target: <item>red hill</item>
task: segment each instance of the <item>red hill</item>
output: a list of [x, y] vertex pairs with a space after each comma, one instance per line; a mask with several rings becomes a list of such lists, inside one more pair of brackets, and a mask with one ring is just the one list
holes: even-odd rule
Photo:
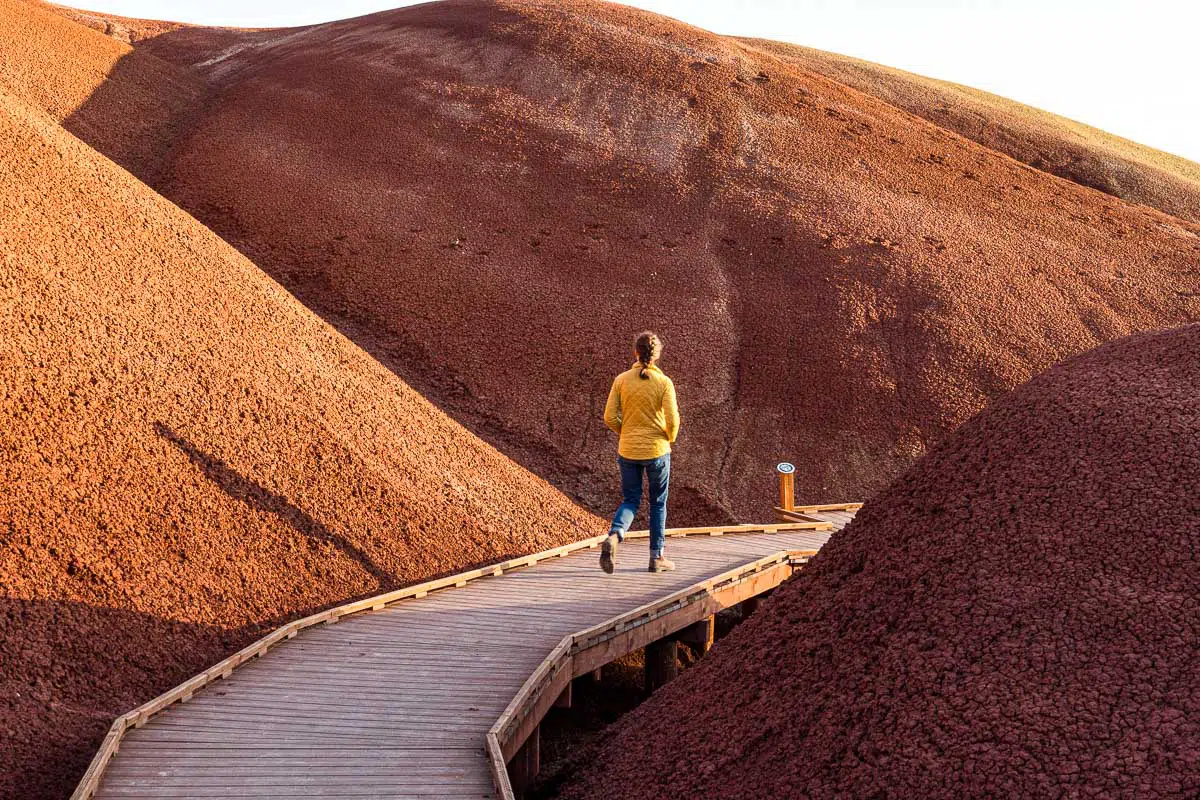
[[809, 48], [764, 40], [745, 40], [798, 66], [869, 94], [1027, 164], [1063, 178], [1136, 203], [1141, 203], [1193, 222], [1200, 222], [1200, 165], [1052, 113], [962, 85], [932, 79], [877, 64]]
[[[248, 33], [75, 15], [121, 42], [36, 5], [0, 0], [0, 324], [0, 482], [0, 577], [2, 600], [0, 795], [62, 796], [111, 718], [281, 620], [341, 598], [597, 531], [602, 524], [450, 419], [443, 410], [570, 493], [606, 511], [613, 492], [611, 442], [598, 420], [610, 377], [625, 362], [631, 331], [654, 325], [668, 342], [665, 366], [678, 384], [686, 423], [676, 462], [675, 521], [760, 516], [771, 500], [770, 466], [781, 457], [801, 461], [800, 499], [858, 496], [879, 487], [995, 395], [1056, 360], [1122, 334], [1195, 320], [1200, 227], [1037, 171], [762, 49], [619, 6], [588, 3], [436, 3], [312, 28]], [[328, 321], [314, 316], [243, 256], [250, 257]], [[144, 184], [65, 133], [58, 123], [144, 180]], [[145, 185], [194, 213], [242, 254]]]
[[[0, 797], [66, 797], [113, 718], [291, 617], [346, 598], [582, 537], [602, 524], [468, 432], [320, 320], [210, 231], [6, 90], [0, 91], [0, 437]], [[83, 64], [113, 43], [81, 28], [73, 47]]]
[[167, 158], [158, 188], [227, 239], [334, 324], [476, 431], [586, 503], [606, 511], [612, 498], [612, 444], [599, 418], [609, 379], [626, 360], [631, 331], [656, 326], [667, 341], [665, 369], [677, 379], [686, 424], [676, 462], [675, 520], [757, 516], [771, 501], [770, 467], [781, 458], [801, 461], [801, 499], [869, 495], [993, 397], [1064, 357], [1133, 331], [1194, 321], [1198, 227], [1047, 174], [760, 48], [633, 9], [598, 3], [452, 1], [300, 29], [244, 33], [190, 28], [142, 40], [137, 47], [207, 81], [208, 100]]
[[1051, 368], [971, 420], [865, 507], [810, 565], [699, 664], [616, 725], [565, 798], [628, 798], [1041, 797], [1190, 798], [1200, 793], [1200, 492], [1200, 325], [1130, 337]]

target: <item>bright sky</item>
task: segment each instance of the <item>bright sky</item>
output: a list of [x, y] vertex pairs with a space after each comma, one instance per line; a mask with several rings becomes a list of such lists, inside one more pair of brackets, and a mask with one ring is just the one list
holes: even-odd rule
[[[628, 4], [665, 14], [719, 33], [784, 40], [852, 56], [990, 91], [1200, 162], [1200, 47], [1194, 34], [1200, 30], [1200, 4], [1190, 0], [631, 0]], [[411, 3], [403, 0], [97, 0], [77, 0], [79, 6], [128, 16], [209, 24], [254, 27], [299, 25], [355, 16]]]

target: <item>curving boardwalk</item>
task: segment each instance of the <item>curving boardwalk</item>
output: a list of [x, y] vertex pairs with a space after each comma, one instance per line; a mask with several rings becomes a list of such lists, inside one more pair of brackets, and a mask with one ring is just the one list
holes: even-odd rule
[[[627, 541], [620, 551], [616, 575], [598, 570], [596, 549], [583, 549], [530, 566], [311, 628], [196, 693], [189, 702], [172, 705], [125, 732], [94, 793], [100, 798], [389, 798], [488, 798], [497, 796], [484, 738], [531, 675], [565, 637], [782, 550], [818, 550], [830, 531], [806, 531], [671, 538], [667, 549], [680, 568], [674, 573], [648, 574], [646, 540]], [[814, 514], [841, 529], [852, 516], [850, 512]]]

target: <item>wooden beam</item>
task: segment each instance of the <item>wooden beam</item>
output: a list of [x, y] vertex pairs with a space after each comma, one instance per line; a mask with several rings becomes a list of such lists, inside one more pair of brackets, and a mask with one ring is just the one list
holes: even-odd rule
[[813, 522], [822, 521], [819, 518], [781, 507], [775, 507], [774, 511], [777, 520], [781, 522]]
[[794, 506], [794, 467], [788, 463], [780, 466], [779, 473], [779, 488], [780, 506], [787, 510], [791, 510]]
[[678, 654], [677, 649], [678, 643], [672, 636], [649, 643], [645, 648], [645, 664], [644, 671], [646, 692], [651, 693], [660, 688], [678, 675]]
[[517, 797], [523, 796], [532, 785], [540, 770], [540, 731], [536, 727], [509, 764], [508, 769], [511, 781], [512, 789]]
[[496, 727], [494, 726], [485, 736], [485, 749], [488, 759], [489, 769], [498, 797], [504, 800], [515, 800], [515, 793], [512, 786], [507, 763], [504, 757], [496, 732]]
[[800, 505], [795, 505], [791, 508], [787, 509], [780, 507], [776, 507], [775, 511], [789, 511], [802, 514], [826, 511], [857, 511], [863, 506], [863, 502], [850, 502], [852, 503], [828, 504]]
[[640, 610], [579, 633], [574, 636], [576, 650], [572, 659], [572, 667], [576, 675], [584, 674], [625, 654], [644, 647], [651, 642], [670, 635], [683, 628], [777, 585], [791, 575], [794, 569], [789, 560], [784, 560], [716, 590], [706, 589], [700, 583], [696, 599], [670, 612], [647, 620], [631, 627], [620, 627], [623, 621], [636, 619]]
[[709, 616], [684, 628], [677, 633], [675, 638], [680, 642], [686, 645], [699, 657], [705, 655], [711, 648], [714, 642], [715, 634], [715, 617]]
[[[833, 523], [823, 520], [813, 519], [794, 522], [785, 522], [769, 524], [750, 524], [667, 529], [665, 535], [669, 537], [700, 535], [720, 535], [744, 533], [770, 533], [789, 532], [803, 530], [829, 530], [833, 528]], [[625, 534], [625, 538], [648, 538], [649, 531], [632, 531]]]
[[505, 760], [511, 760], [529, 736], [533, 735], [542, 719], [573, 677], [570, 637], [565, 637], [551, 652], [525, 682], [493, 726], [492, 730], [497, 734]]

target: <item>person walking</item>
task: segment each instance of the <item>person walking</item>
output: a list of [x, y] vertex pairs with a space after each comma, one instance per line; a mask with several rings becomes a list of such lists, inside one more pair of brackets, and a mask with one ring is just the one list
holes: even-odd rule
[[609, 534], [601, 548], [600, 565], [609, 574], [614, 572], [618, 547], [641, 504], [644, 476], [648, 484], [650, 536], [649, 572], [661, 572], [675, 569], [674, 563], [664, 557], [665, 533], [672, 444], [678, 436], [680, 421], [674, 384], [657, 365], [663, 346], [660, 337], [649, 331], [637, 335], [634, 346], [636, 361], [632, 367], [615, 378], [606, 404], [604, 419], [607, 426], [619, 435], [618, 459], [623, 499], [612, 520]]

